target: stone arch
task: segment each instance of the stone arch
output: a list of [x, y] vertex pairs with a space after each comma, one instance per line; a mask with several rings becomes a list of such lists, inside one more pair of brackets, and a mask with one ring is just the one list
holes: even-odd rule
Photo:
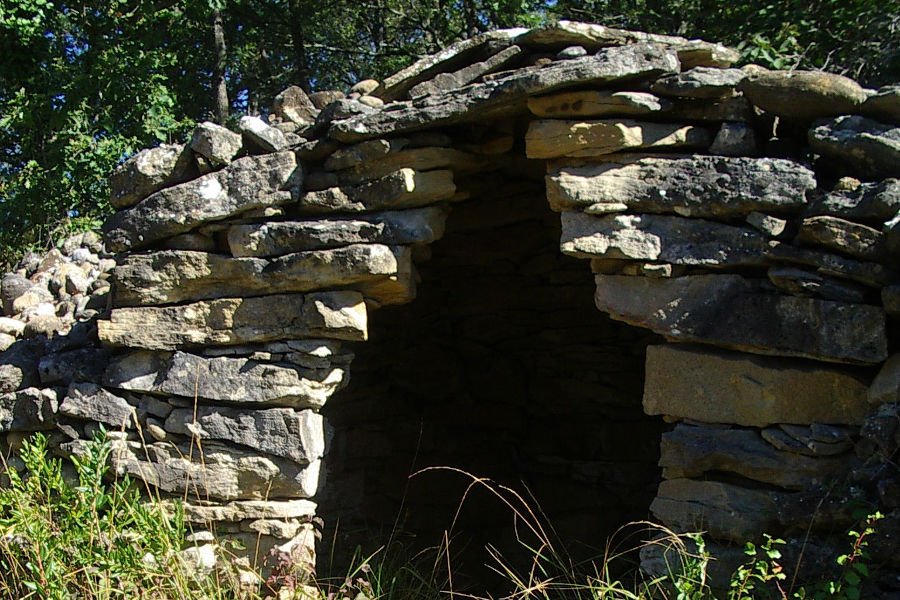
[[[369, 311], [413, 301], [418, 262], [427, 270], [428, 246], [443, 235], [447, 208], [479, 197], [520, 204], [496, 190], [523, 179], [540, 182], [550, 208], [559, 213], [560, 249], [568, 256], [590, 260], [599, 311], [662, 336], [647, 350], [643, 408], [673, 424], [661, 442], [662, 479], [649, 510], [672, 528], [708, 530], [717, 554], [728, 556], [733, 544], [773, 529], [824, 535], [850, 518], [838, 508], [811, 524], [809, 506], [827, 481], [851, 478], [864, 493], [876, 493], [883, 473], [861, 460], [891, 454], [894, 441], [877, 426], [891, 420], [897, 397], [896, 359], [889, 361], [888, 320], [897, 316], [897, 191], [896, 90], [866, 91], [847, 78], [821, 73], [781, 73], [729, 68], [737, 55], [718, 44], [564, 22], [549, 29], [494, 31], [417, 62], [383, 82], [361, 82], [351, 97], [316, 106], [295, 88], [279, 96], [270, 123], [246, 116], [238, 134], [204, 122], [186, 147], [164, 146], [137, 154], [112, 176], [113, 204], [120, 210], [104, 224], [106, 250], [116, 254], [111, 310], [97, 321], [98, 339], [47, 344], [28, 355], [42, 375], [4, 385], [10, 406], [36, 405], [42, 418], [9, 426], [11, 432], [58, 427], [60, 452], [79, 453], [93, 420], [121, 427], [115, 466], [176, 497], [189, 492], [188, 518], [254, 543], [313, 553], [311, 528], [328, 430], [319, 412], [330, 396], [347, 385], [352, 343], [367, 340]], [[101, 366], [88, 374], [66, 366], [77, 346], [103, 346]], [[202, 451], [204, 465], [183, 458]], [[652, 571], [659, 557], [646, 555], [645, 566]], [[141, 449], [143, 430], [154, 440]]]

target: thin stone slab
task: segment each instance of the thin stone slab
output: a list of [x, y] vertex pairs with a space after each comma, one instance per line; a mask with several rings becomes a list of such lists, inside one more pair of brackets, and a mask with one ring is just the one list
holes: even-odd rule
[[850, 372], [814, 363], [787, 360], [678, 344], [650, 345], [647, 350], [643, 404], [645, 414], [662, 415], [708, 423], [723, 423], [754, 427], [764, 427], [780, 423], [807, 425], [814, 423], [857, 425], [862, 423], [868, 413], [867, 386]]
[[456, 194], [456, 186], [453, 179], [453, 172], [449, 170], [439, 170], [420, 172], [405, 168], [379, 179], [357, 186], [332, 187], [325, 190], [308, 192], [301, 197], [298, 204], [300, 212], [308, 214], [316, 214], [336, 212], [361, 212], [420, 207], [450, 199]]
[[785, 494], [763, 489], [752, 489], [716, 481], [702, 481], [683, 478], [663, 481], [660, 485], [656, 497], [651, 504], [650, 509], [654, 516], [664, 524], [680, 532], [704, 531], [709, 537], [741, 543], [763, 532], [776, 531], [779, 524], [777, 507]]
[[722, 218], [742, 217], [754, 211], [778, 213], [798, 212], [806, 203], [806, 194], [817, 186], [814, 173], [802, 164], [786, 159], [701, 156], [666, 158], [627, 155], [609, 162], [551, 168], [546, 179], [547, 197], [552, 210], [560, 211], [589, 206], [598, 203], [626, 204], [631, 211], [646, 213], [676, 213], [682, 216]]
[[670, 102], [645, 92], [582, 90], [528, 98], [528, 108], [531, 113], [539, 117], [560, 118], [611, 116], [638, 116], [657, 113], [672, 106]]
[[457, 69], [471, 63], [471, 57], [481, 52], [490, 45], [511, 44], [515, 37], [527, 31], [523, 29], [504, 29], [485, 33], [453, 44], [434, 54], [424, 57], [398, 72], [384, 79], [380, 86], [371, 93], [385, 101], [402, 99], [414, 85], [429, 80], [439, 73]]
[[702, 479], [707, 473], [732, 473], [748, 479], [791, 490], [806, 490], [827, 484], [832, 480], [846, 474], [853, 465], [853, 461], [842, 458], [816, 458], [778, 450], [762, 438], [758, 431], [749, 429], [728, 429], [678, 424], [673, 431], [663, 433], [660, 442], [660, 465], [665, 479], [688, 478]]
[[747, 77], [747, 73], [740, 69], [726, 69], [703, 67], [695, 67], [677, 74], [671, 74], [660, 78], [653, 83], [650, 88], [652, 92], [663, 96], [682, 97], [702, 99], [716, 99], [729, 97], [734, 95], [736, 86]]
[[868, 97], [861, 107], [860, 112], [864, 115], [882, 122], [900, 124], [900, 85], [896, 84], [885, 86], [879, 89], [876, 94]]
[[767, 252], [767, 256], [774, 262], [781, 262], [804, 265], [814, 267], [817, 273], [852, 280], [871, 287], [879, 288], [900, 280], [900, 274], [879, 263], [859, 261], [854, 259], [806, 248], [802, 248], [785, 243], [773, 242]]
[[570, 121], [565, 120], [538, 120], [531, 123], [525, 137], [527, 158], [547, 159], [564, 156], [589, 157], [642, 148], [707, 148], [713, 139], [711, 132], [705, 128], [682, 124], [641, 122], [630, 120]]
[[338, 186], [357, 186], [389, 175], [403, 169], [411, 169], [417, 172], [448, 169], [456, 173], [488, 170], [492, 163], [484, 157], [449, 147], [424, 147], [407, 149], [389, 153], [379, 158], [364, 161], [341, 171], [324, 173], [318, 172], [309, 175], [304, 189], [316, 191]]
[[724, 46], [700, 40], [690, 40], [677, 36], [655, 34], [611, 28], [603, 25], [565, 20], [561, 20], [555, 24], [531, 30], [514, 39], [517, 44], [547, 49], [558, 49], [578, 45], [592, 51], [605, 47], [647, 42], [663, 44], [676, 50], [685, 70], [696, 66], [719, 67], [728, 67], [741, 57], [737, 52]]
[[811, 358], [819, 360], [863, 364], [878, 364], [887, 358], [885, 315], [880, 307], [858, 304], [850, 304], [765, 293], [758, 282], [735, 275], [701, 275], [662, 279], [609, 275], [596, 275], [595, 305], [617, 320], [649, 329], [672, 340], [700, 342], [754, 353]]
[[[237, 501], [222, 503], [210, 503], [195, 499], [188, 502], [177, 501], [186, 521], [194, 523], [229, 522], [263, 519], [299, 519], [310, 520], [316, 515], [317, 505], [312, 501], [303, 499], [293, 500], [259, 500]], [[164, 499], [160, 504], [169, 514], [173, 514], [175, 509], [174, 504]]]
[[900, 177], [900, 126], [887, 125], [859, 116], [842, 116], [835, 119], [826, 121], [817, 121], [809, 131], [808, 139], [813, 150], [838, 162], [851, 165], [863, 175], [871, 178]]
[[852, 79], [839, 75], [822, 71], [761, 71], [751, 74], [741, 83], [739, 88], [752, 103], [765, 111], [784, 117], [805, 120], [856, 113], [867, 97], [865, 90]]
[[328, 136], [341, 141], [350, 142], [376, 137], [390, 133], [400, 133], [433, 127], [476, 121], [524, 112], [527, 97], [575, 86], [591, 86], [610, 85], [622, 80], [652, 79], [665, 73], [678, 72], [680, 64], [676, 55], [665, 47], [653, 44], [635, 44], [628, 46], [601, 50], [597, 55], [557, 62], [542, 68], [534, 67], [517, 70], [506, 76], [446, 93], [427, 96], [412, 103], [397, 104], [376, 113], [361, 115], [333, 123]]
[[[304, 466], [291, 461], [212, 441], [203, 443], [201, 451], [188, 442], [177, 444], [166, 442], [144, 443], [112, 439], [108, 463], [117, 475], [130, 475], [164, 492], [186, 494], [189, 498], [231, 500], [259, 500], [283, 498], [310, 498], [317, 492], [321, 460]], [[88, 442], [76, 440], [61, 444], [61, 451], [77, 456], [84, 456]]]
[[769, 280], [780, 290], [791, 295], [814, 297], [842, 302], [861, 303], [865, 301], [868, 295], [865, 287], [804, 269], [783, 266], [770, 268], [767, 273]]
[[342, 368], [309, 369], [287, 364], [276, 364], [244, 358], [218, 357], [204, 357], [184, 352], [166, 353], [139, 350], [121, 355], [112, 361], [104, 376], [104, 385], [128, 391], [196, 398], [203, 401], [259, 407], [321, 408], [332, 394], [346, 384], [348, 373]]
[[511, 45], [482, 61], [476, 62], [462, 68], [452, 73], [440, 73], [432, 79], [413, 86], [409, 91], [409, 98], [415, 98], [421, 96], [440, 93], [461, 87], [474, 81], [486, 74], [500, 70], [522, 55], [522, 50], [519, 46]]
[[327, 171], [334, 171], [349, 168], [362, 163], [379, 158], [392, 152], [400, 151], [409, 140], [401, 139], [388, 140], [382, 139], [370, 140], [339, 149], [332, 153], [325, 161], [323, 167]]
[[287, 203], [293, 198], [289, 188], [300, 183], [295, 176], [297, 165], [293, 152], [283, 152], [274, 154], [241, 158], [224, 169], [200, 177], [192, 181], [158, 191], [131, 208], [117, 213], [104, 223], [104, 234], [107, 251], [118, 252], [145, 247], [153, 242], [185, 232], [206, 223], [221, 220], [251, 209]]
[[597, 217], [574, 211], [561, 214], [562, 229], [560, 249], [565, 254], [579, 258], [612, 258], [634, 260], [648, 260], [680, 265], [725, 266], [759, 266], [765, 264], [766, 239], [755, 231], [709, 221], [665, 215], [612, 215]]
[[212, 253], [189, 251], [162, 251], [145, 254], [131, 254], [121, 260], [115, 271], [114, 306], [119, 307], [173, 304], [178, 302], [267, 295], [275, 293], [298, 292], [346, 287], [395, 275], [408, 267], [400, 264], [411, 260], [408, 247], [399, 246], [394, 248], [379, 244], [356, 244], [332, 249], [305, 251], [270, 259], [249, 257], [237, 258]]
[[888, 179], [881, 182], [873, 183], [861, 183], [853, 189], [847, 190], [835, 190], [822, 196], [811, 203], [804, 213], [807, 217], [827, 215], [878, 226], [891, 219], [900, 212], [900, 180], [894, 179]]
[[288, 339], [320, 338], [356, 341], [364, 341], [367, 337], [366, 310], [362, 295], [352, 291], [300, 294], [283, 294], [242, 299], [238, 298], [203, 301], [180, 306], [120, 308], [111, 311], [109, 320], [98, 320], [98, 334], [101, 342], [113, 346], [137, 347], [160, 350], [218, 345], [232, 345]]
[[801, 243], [817, 246], [822, 246], [861, 260], [878, 261], [885, 261], [887, 257], [886, 242], [881, 232], [868, 226], [831, 216], [824, 215], [802, 219], [797, 238]]
[[443, 236], [447, 214], [446, 209], [433, 206], [424, 208], [368, 214], [346, 219], [325, 219], [310, 221], [291, 221], [231, 226], [228, 233], [228, 242], [232, 255], [237, 257], [246, 256], [267, 257], [287, 254], [302, 250], [324, 249], [353, 244], [369, 243], [380, 244], [425, 244], [434, 242]]
[[301, 464], [306, 464], [323, 457], [325, 449], [325, 427], [323, 417], [311, 410], [296, 411], [288, 408], [274, 408], [259, 410], [245, 410], [221, 407], [199, 406], [196, 411], [190, 408], [173, 410], [166, 419], [164, 426], [167, 432], [205, 440], [212, 439], [233, 443], [252, 448], [271, 455], [287, 458]]
[[732, 97], [714, 100], [694, 99], [681, 98], [677, 99], [671, 99], [672, 108], [666, 110], [665, 115], [667, 119], [692, 122], [736, 122], [752, 124], [755, 118], [753, 106], [741, 95]]

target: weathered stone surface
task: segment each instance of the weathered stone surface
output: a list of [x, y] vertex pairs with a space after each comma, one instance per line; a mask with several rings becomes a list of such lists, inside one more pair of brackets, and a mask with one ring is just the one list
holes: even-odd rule
[[771, 238], [780, 238], [786, 233], [788, 225], [788, 221], [784, 219], [779, 218], [759, 212], [755, 211], [747, 215], [745, 222], [752, 226], [759, 231]]
[[651, 85], [651, 91], [657, 94], [665, 96], [683, 97], [703, 99], [716, 99], [732, 96], [737, 85], [747, 76], [746, 72], [740, 69], [727, 69], [703, 67], [695, 67], [677, 74], [670, 74], [660, 78]]
[[391, 248], [380, 244], [355, 244], [333, 249], [298, 252], [271, 259], [246, 257], [236, 258], [210, 253], [186, 251], [162, 251], [145, 254], [131, 254], [123, 259], [115, 271], [116, 284], [115, 303], [116, 307], [170, 304], [179, 302], [223, 298], [256, 296], [289, 292], [300, 292], [348, 286], [395, 275], [403, 269], [401, 262], [411, 260], [408, 247]]
[[451, 198], [456, 192], [452, 170], [441, 170], [418, 172], [408, 168], [404, 168], [380, 179], [354, 187], [336, 187], [321, 191], [309, 191], [300, 198], [299, 205], [301, 211], [307, 213], [356, 212], [419, 207]]
[[864, 262], [836, 255], [798, 247], [783, 243], [773, 242], [767, 252], [767, 256], [774, 261], [778, 261], [815, 267], [817, 272], [821, 274], [850, 279], [872, 287], [881, 287], [896, 281], [900, 278], [897, 273], [878, 263]]
[[806, 202], [806, 193], [817, 186], [813, 172], [799, 163], [783, 159], [698, 156], [671, 158], [638, 156], [614, 162], [560, 167], [550, 171], [546, 180], [548, 201], [553, 209], [558, 211], [587, 206], [596, 203], [625, 203], [633, 212], [676, 213], [682, 216], [703, 217], [737, 217], [757, 210], [777, 213], [798, 211]]
[[7, 350], [11, 346], [16, 342], [16, 337], [5, 333], [0, 333], [0, 352]]
[[665, 215], [613, 215], [597, 217], [578, 212], [565, 212], [561, 214], [562, 228], [560, 248], [563, 253], [580, 258], [604, 257], [637, 260], [656, 260], [672, 264], [719, 266], [757, 266], [765, 263], [766, 239], [752, 230], [701, 220]]
[[135, 425], [133, 418], [134, 409], [126, 400], [111, 393], [95, 383], [87, 382], [70, 384], [67, 393], [60, 403], [59, 408], [59, 413], [68, 417], [102, 423], [117, 429], [124, 427], [132, 429]]
[[739, 59], [739, 53], [721, 45], [698, 40], [688, 40], [682, 37], [655, 34], [611, 28], [598, 24], [561, 20], [555, 24], [540, 28], [533, 29], [515, 39], [518, 44], [543, 48], [560, 48], [575, 45], [580, 45], [592, 51], [605, 47], [647, 42], [662, 44], [675, 49], [684, 69], [689, 69], [696, 66], [719, 67], [728, 67]]
[[754, 119], [753, 106], [742, 96], [729, 97], [716, 100], [690, 99], [672, 99], [672, 107], [666, 111], [666, 117], [672, 120], [694, 122], [731, 122], [752, 123]]
[[640, 122], [631, 120], [607, 120], [586, 122], [559, 120], [538, 120], [531, 123], [525, 137], [526, 145], [526, 155], [530, 158], [554, 158], [562, 156], [589, 157], [642, 148], [707, 148], [712, 143], [712, 134], [706, 129], [690, 125], [680, 124]]
[[734, 275], [702, 275], [663, 279], [621, 276], [596, 275], [595, 303], [600, 310], [609, 313], [615, 319], [646, 328], [674, 340], [696, 341], [755, 353], [805, 357], [828, 361], [870, 364], [885, 361], [887, 354], [884, 312], [878, 307], [764, 293], [757, 282]]
[[[309, 96], [299, 86], [290, 86], [274, 97], [272, 107], [272, 111], [279, 117], [284, 120], [303, 125], [313, 123], [318, 115], [318, 108], [325, 106], [316, 107]], [[339, 96], [343, 99], [343, 93]]]
[[879, 178], [886, 177], [900, 177], [900, 126], [885, 125], [859, 116], [843, 116], [827, 121], [817, 121], [809, 131], [809, 142], [813, 150], [837, 161], [847, 163], [860, 171], [862, 175]]
[[806, 244], [822, 246], [862, 260], [880, 261], [886, 258], [885, 240], [881, 232], [870, 227], [835, 217], [829, 216], [817, 216], [804, 219], [801, 223], [797, 239]]
[[670, 102], [645, 92], [582, 90], [544, 96], [529, 97], [527, 101], [529, 110], [533, 114], [540, 117], [563, 118], [607, 116], [638, 116], [659, 112], [670, 107]]
[[0, 393], [12, 392], [39, 384], [38, 363], [44, 352], [44, 342], [39, 339], [17, 341], [0, 355]]
[[424, 57], [398, 72], [386, 78], [377, 89], [372, 92], [377, 96], [385, 100], [395, 100], [403, 98], [414, 85], [432, 78], [438, 73], [451, 71], [470, 63], [470, 57], [482, 51], [489, 44], [494, 46], [511, 43], [512, 39], [527, 30], [519, 29], [508, 29], [485, 33], [453, 44], [434, 54]]
[[297, 165], [293, 152], [280, 153], [239, 159], [224, 169], [155, 193], [131, 208], [117, 213], [108, 219], [104, 225], [105, 242], [109, 251], [116, 252], [144, 247], [160, 239], [182, 233], [208, 222], [220, 220], [254, 208], [285, 203], [291, 200], [292, 195], [288, 188], [300, 184], [296, 177]]
[[32, 281], [21, 275], [14, 273], [7, 273], [0, 282], [0, 299], [5, 315], [11, 315], [15, 314], [13, 306], [17, 299], [32, 289], [36, 285]]
[[0, 332], [15, 337], [21, 336], [24, 331], [25, 325], [23, 321], [8, 317], [0, 317]]
[[367, 337], [365, 304], [359, 292], [341, 291], [304, 294], [287, 294], [238, 299], [223, 299], [199, 302], [182, 306], [126, 308], [113, 309], [108, 320], [98, 320], [98, 334], [101, 341], [112, 346], [127, 346], [161, 350], [210, 345], [227, 345], [295, 338], [316, 337], [361, 341]]
[[[363, 162], [341, 171], [330, 173], [311, 173], [306, 190], [322, 190], [336, 186], [357, 186], [392, 174], [403, 169], [411, 169], [417, 172], [425, 172], [435, 170], [451, 169], [455, 173], [460, 173], [489, 170], [491, 163], [485, 157], [447, 147], [417, 147], [389, 153], [384, 156]], [[315, 185], [317, 176], [321, 181], [322, 185]]]
[[351, 244], [369, 243], [384, 244], [421, 244], [435, 241], [443, 236], [447, 211], [439, 207], [427, 207], [418, 209], [372, 213], [348, 219], [326, 219], [311, 221], [293, 221], [231, 226], [228, 235], [229, 248], [234, 256], [252, 256], [263, 257], [283, 255], [301, 250], [329, 248]]
[[811, 202], [803, 215], [812, 216], [829, 215], [872, 225], [880, 224], [893, 218], [900, 210], [900, 180], [894, 179], [889, 179], [876, 183], [862, 183], [851, 189], [835, 190]]
[[326, 170], [331, 171], [345, 169], [380, 157], [401, 150], [408, 140], [402, 139], [388, 140], [382, 139], [370, 140], [338, 149], [327, 158], [323, 166]]
[[727, 429], [679, 424], [671, 431], [663, 434], [660, 443], [660, 466], [664, 468], [663, 475], [666, 479], [689, 478], [701, 478], [708, 472], [733, 473], [749, 479], [792, 490], [805, 490], [828, 483], [834, 478], [847, 473], [853, 465], [842, 459], [819, 459], [778, 450], [763, 439], [758, 431], [747, 429]]
[[887, 314], [895, 317], [900, 316], [900, 285], [893, 285], [882, 288], [882, 301], [885, 311]]
[[165, 421], [165, 429], [172, 433], [188, 436], [195, 436], [204, 440], [211, 439], [230, 442], [252, 448], [265, 453], [290, 459], [301, 464], [307, 464], [323, 456], [325, 449], [325, 434], [323, 417], [310, 410], [298, 411], [287, 408], [275, 408], [260, 410], [244, 410], [219, 407], [201, 406], [196, 409], [174, 409]]
[[[139, 442], [113, 440], [109, 460], [112, 467], [118, 475], [128, 474], [164, 491], [181, 494], [187, 491], [190, 497], [236, 500], [241, 499], [262, 500], [270, 498], [302, 498], [314, 495], [318, 486], [320, 460], [304, 467], [292, 461], [284, 460], [212, 441], [205, 442], [202, 447], [202, 462], [197, 448], [192, 450], [189, 443], [178, 444], [153, 442], [144, 446]], [[77, 440], [60, 445], [63, 451], [76, 455], [84, 454], [86, 441]]]
[[332, 394], [346, 383], [347, 371], [341, 368], [308, 369], [287, 364], [275, 364], [242, 358], [217, 357], [209, 358], [176, 351], [169, 359], [164, 356], [142, 361], [143, 355], [128, 355], [111, 363], [104, 377], [104, 383], [126, 390], [200, 398], [211, 401], [258, 406], [282, 406], [294, 408], [320, 408]]
[[738, 87], [749, 99], [752, 103], [764, 110], [780, 116], [797, 119], [812, 119], [856, 113], [867, 96], [866, 92], [854, 80], [836, 74], [817, 71], [762, 71], [751, 74]]
[[258, 117], [252, 116], [243, 116], [239, 123], [239, 129], [247, 146], [258, 150], [264, 153], [278, 152], [286, 148], [288, 144], [284, 135], [280, 130], [270, 126]]
[[[199, 500], [193, 500], [182, 504], [186, 521], [194, 523], [208, 523], [216, 521], [228, 521], [233, 522], [254, 519], [297, 519], [315, 517], [317, 505], [313, 502], [308, 500], [299, 499], [297, 500], [260, 500], [238, 501], [223, 503], [205, 503]], [[174, 506], [164, 500], [161, 505], [170, 512], [174, 510]]]
[[783, 494], [766, 490], [752, 489], [714, 481], [699, 481], [684, 478], [663, 481], [660, 485], [658, 492], [650, 507], [651, 511], [661, 522], [678, 531], [705, 531], [710, 537], [742, 543], [757, 536], [761, 532], [775, 531], [778, 524], [777, 508]]
[[192, 150], [209, 160], [213, 167], [229, 164], [241, 149], [242, 145], [242, 139], [241, 135], [230, 131], [226, 128], [211, 122], [207, 121], [197, 125], [193, 132], [189, 145]]
[[868, 399], [870, 403], [876, 405], [900, 402], [900, 354], [894, 354], [886, 361], [873, 381], [868, 391]]
[[388, 133], [400, 133], [435, 126], [475, 121], [524, 111], [527, 97], [573, 86], [609, 84], [621, 80], [651, 79], [664, 73], [679, 71], [679, 62], [675, 54], [661, 46], [652, 44], [636, 44], [628, 46], [602, 50], [596, 55], [554, 63], [542, 68], [537, 67], [517, 70], [506, 76], [480, 84], [473, 84], [461, 90], [427, 96], [410, 104], [396, 105], [394, 109], [334, 122], [329, 132], [330, 137], [347, 142], [376, 137]]
[[42, 389], [31, 387], [17, 391], [0, 394], [0, 432], [29, 431], [36, 431], [52, 429], [55, 425], [55, 414], [57, 410], [57, 393], [52, 389]]
[[518, 46], [512, 44], [483, 61], [475, 62], [452, 73], [440, 73], [432, 79], [413, 86], [409, 91], [409, 97], [414, 99], [420, 96], [439, 93], [459, 88], [474, 81], [484, 75], [499, 70], [507, 65], [522, 54], [522, 49]]
[[709, 148], [711, 154], [736, 157], [740, 156], [753, 157], [759, 154], [754, 128], [744, 123], [724, 122], [721, 126]]
[[764, 427], [774, 423], [808, 424], [812, 423], [861, 424], [869, 409], [866, 399], [867, 386], [852, 375], [843, 371], [807, 363], [728, 352], [715, 352], [697, 347], [674, 345], [648, 346], [643, 404], [645, 412], [652, 415], [667, 415], [710, 423], [727, 423], [755, 427]]
[[113, 172], [109, 179], [110, 195], [110, 202], [113, 207], [121, 209], [131, 206], [153, 193], [165, 187], [185, 181], [195, 174], [189, 151], [179, 144], [168, 145], [164, 144], [154, 148], [142, 150], [130, 158]]
[[[780, 424], [779, 428], [801, 444], [806, 450], [805, 454], [812, 456], [819, 456], [823, 457], [840, 455], [849, 452], [853, 447], [852, 435], [859, 432], [856, 428], [842, 428], [829, 425], [814, 424], [813, 426], [801, 426], [789, 424]], [[823, 439], [822, 433], [823, 429], [831, 429], [835, 434], [843, 430], [847, 431], [842, 439]]]
[[900, 85], [895, 84], [881, 87], [876, 94], [868, 97], [861, 107], [860, 112], [864, 115], [883, 122], [900, 124]]
[[40, 359], [38, 366], [38, 370], [41, 382], [45, 385], [54, 384], [62, 384], [67, 385], [72, 382], [85, 381], [99, 381], [108, 361], [108, 352], [101, 348], [83, 348], [60, 352], [50, 353]]
[[814, 297], [842, 302], [861, 303], [867, 298], [866, 289], [859, 285], [840, 281], [821, 274], [803, 269], [788, 267], [773, 267], [768, 270], [767, 274], [770, 281], [780, 290], [791, 295]]

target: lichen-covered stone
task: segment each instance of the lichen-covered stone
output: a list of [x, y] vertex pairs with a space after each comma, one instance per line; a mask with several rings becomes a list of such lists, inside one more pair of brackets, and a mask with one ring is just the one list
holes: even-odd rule
[[204, 223], [221, 220], [254, 208], [287, 203], [293, 198], [289, 188], [300, 184], [295, 173], [297, 166], [293, 153], [284, 152], [240, 159], [224, 169], [205, 175], [195, 180], [158, 191], [131, 208], [117, 213], [108, 219], [103, 226], [108, 251], [117, 252], [144, 247], [163, 238], [186, 232]]

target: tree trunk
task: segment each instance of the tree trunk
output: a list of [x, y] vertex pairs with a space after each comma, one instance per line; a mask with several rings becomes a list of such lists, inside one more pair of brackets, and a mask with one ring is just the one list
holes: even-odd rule
[[303, 27], [302, 25], [305, 20], [311, 18], [311, 14], [304, 14], [305, 10], [309, 8], [303, 4], [302, 0], [292, 0], [290, 3], [290, 31], [294, 56], [293, 59], [294, 83], [303, 89], [307, 93], [311, 92], [311, 88], [307, 66], [306, 43]]
[[227, 56], [221, 12], [217, 7], [212, 14], [215, 51], [215, 63], [213, 73], [213, 87], [215, 94], [215, 118], [217, 123], [224, 124], [230, 112], [225, 73], [226, 61]]

